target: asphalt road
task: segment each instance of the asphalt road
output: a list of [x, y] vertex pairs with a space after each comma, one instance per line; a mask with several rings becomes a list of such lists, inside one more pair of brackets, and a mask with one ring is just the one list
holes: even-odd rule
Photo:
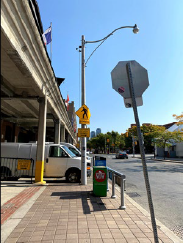
[[[157, 161], [151, 160], [147, 160], [147, 165], [154, 208], [156, 218], [171, 230], [178, 228], [183, 227], [183, 164], [177, 163]], [[149, 212], [149, 208], [148, 204], [144, 178], [142, 164], [141, 159], [129, 157], [129, 159], [117, 159], [113, 156], [107, 154], [107, 166], [108, 166], [126, 175], [126, 193], [134, 200], [145, 209]]]

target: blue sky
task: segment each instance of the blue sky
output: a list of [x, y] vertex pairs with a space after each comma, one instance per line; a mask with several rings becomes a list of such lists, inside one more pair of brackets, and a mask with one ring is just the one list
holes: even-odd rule
[[[141, 31], [137, 34], [133, 34], [132, 29], [123, 29], [116, 32], [103, 43], [96, 51], [87, 64], [85, 72], [86, 90], [86, 105], [89, 107], [91, 115], [89, 126], [91, 131], [101, 128], [103, 133], [113, 130], [123, 134], [130, 126], [130, 124], [135, 123], [134, 116], [132, 108], [125, 108], [123, 98], [116, 92], [112, 89], [111, 72], [119, 61], [135, 60], [148, 71], [149, 81], [150, 85], [143, 95], [143, 106], [138, 108], [140, 123], [165, 124], [175, 121], [171, 114], [180, 114], [183, 110], [183, 35], [182, 27], [183, 19], [182, 8], [183, 10], [183, 0], [160, 0], [130, 0], [126, 1], [122, 0], [116, 0], [112, 1], [106, 0], [79, 1], [47, 0], [37, 0], [39, 7], [44, 31], [48, 28], [52, 22], [53, 33], [52, 34], [52, 65], [56, 76], [65, 78], [65, 82], [60, 85], [62, 95], [66, 100], [68, 92], [70, 101], [74, 101], [76, 110], [80, 109], [81, 103], [81, 66], [79, 54], [76, 49], [81, 43], [81, 36], [85, 34], [85, 40], [90, 41], [102, 39], [115, 29], [122, 26], [132, 26], [136, 23]], [[85, 57], [87, 58], [98, 44], [86, 44]], [[50, 55], [50, 46], [48, 45], [47, 50]]]

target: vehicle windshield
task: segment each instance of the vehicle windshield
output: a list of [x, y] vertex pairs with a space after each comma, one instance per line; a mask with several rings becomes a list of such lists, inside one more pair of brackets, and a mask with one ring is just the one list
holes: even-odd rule
[[65, 151], [72, 157], [76, 157], [76, 155], [67, 147], [63, 145], [62, 148], [64, 148]]
[[80, 151], [78, 151], [74, 148], [73, 147], [69, 147], [69, 151], [70, 149], [76, 156], [81, 157], [81, 155]]

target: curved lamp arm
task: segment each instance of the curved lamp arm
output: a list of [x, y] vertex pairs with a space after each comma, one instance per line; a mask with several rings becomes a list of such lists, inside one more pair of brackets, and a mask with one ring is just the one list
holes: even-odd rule
[[113, 35], [114, 32], [120, 29], [127, 28], [133, 28], [133, 32], [136, 33], [140, 32], [139, 31], [139, 29], [136, 24], [133, 26], [126, 26], [120, 27], [116, 29], [109, 34], [105, 37], [102, 39], [95, 41], [85, 41], [85, 44], [90, 43], [94, 43], [101, 42], [94, 50], [90, 55], [85, 63], [85, 66], [93, 54], [103, 43], [106, 39], [112, 35]]
[[136, 24], [133, 26], [126, 26], [120, 27], [116, 29], [109, 34], [105, 37], [102, 39], [95, 41], [85, 41], [86, 45], [88, 43], [96, 43], [102, 41], [106, 39], [110, 36], [116, 31], [120, 29], [127, 28], [132, 28], [137, 31], [133, 33], [138, 33], [139, 30]]

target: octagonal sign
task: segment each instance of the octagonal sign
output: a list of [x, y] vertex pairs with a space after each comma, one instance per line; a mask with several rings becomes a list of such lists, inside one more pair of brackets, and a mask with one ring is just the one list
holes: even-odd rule
[[126, 107], [132, 107], [132, 101], [129, 86], [126, 64], [129, 63], [131, 64], [131, 69], [133, 81], [134, 90], [137, 106], [141, 106], [143, 104], [142, 97], [143, 92], [146, 90], [149, 85], [148, 75], [147, 70], [138, 63], [139, 62], [133, 61], [120, 61], [112, 71], [111, 73], [112, 81], [112, 86], [114, 90], [120, 94], [124, 98], [124, 102]]

